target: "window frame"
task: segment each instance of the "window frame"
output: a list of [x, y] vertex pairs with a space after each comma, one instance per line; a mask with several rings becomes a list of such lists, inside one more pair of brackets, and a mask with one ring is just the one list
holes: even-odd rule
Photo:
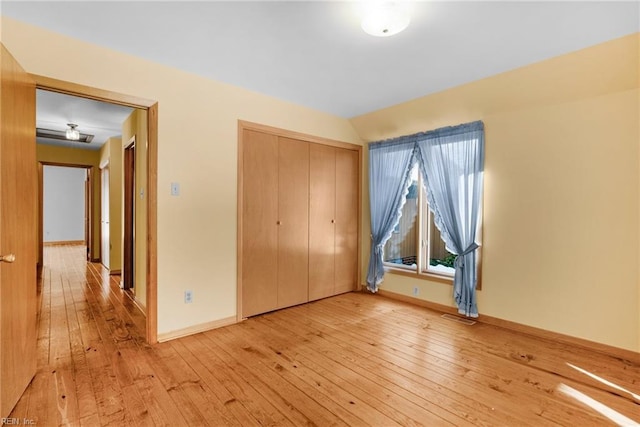
[[[383, 261], [385, 272], [419, 279], [438, 282], [446, 284], [453, 285], [454, 280], [454, 276], [443, 273], [429, 271], [427, 267], [430, 250], [429, 243], [430, 235], [424, 235], [423, 224], [423, 212], [426, 207], [428, 216], [427, 223], [428, 228], [432, 220], [433, 213], [425, 204], [429, 205], [424, 193], [424, 179], [418, 168], [418, 197], [417, 220], [418, 224], [416, 232], [416, 269], [398, 264]], [[481, 246], [477, 249], [476, 257], [477, 279], [476, 290], [481, 290], [482, 286], [482, 238], [484, 222], [484, 203], [481, 203], [480, 210], [480, 216], [476, 239]], [[482, 200], [484, 200], [484, 187], [483, 185]], [[418, 167], [417, 164], [413, 167]]]

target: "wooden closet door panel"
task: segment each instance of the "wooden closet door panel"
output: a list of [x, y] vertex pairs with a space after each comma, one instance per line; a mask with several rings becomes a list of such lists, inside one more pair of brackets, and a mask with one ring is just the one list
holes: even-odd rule
[[279, 138], [279, 191], [278, 202], [279, 206], [278, 245], [278, 307], [281, 308], [303, 303], [308, 301], [308, 284], [309, 260], [308, 256], [309, 230], [309, 146], [307, 142], [286, 138]]
[[358, 183], [359, 177], [359, 159], [357, 151], [337, 148], [336, 153], [336, 200], [335, 265], [335, 294], [348, 292], [356, 289], [357, 282], [358, 254], [358, 219], [359, 187]]
[[242, 316], [246, 317], [277, 309], [277, 251], [278, 175], [278, 141], [276, 136], [245, 129], [243, 136], [243, 170], [242, 174], [243, 194], [242, 239], [243, 248], [242, 265]]
[[334, 295], [335, 247], [334, 235], [335, 231], [335, 193], [336, 189], [335, 172], [335, 148], [317, 144], [310, 144], [310, 187], [309, 236], [309, 297], [310, 301]]

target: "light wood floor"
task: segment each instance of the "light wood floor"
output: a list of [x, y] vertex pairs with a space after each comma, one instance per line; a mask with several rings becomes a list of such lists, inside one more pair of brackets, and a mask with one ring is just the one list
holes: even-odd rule
[[629, 424], [640, 420], [640, 365], [627, 361], [481, 324], [469, 326], [441, 318], [437, 312], [368, 294], [352, 293], [249, 319], [243, 323], [149, 347], [143, 342], [144, 318], [99, 265], [83, 262], [84, 247], [47, 247], [40, 297], [38, 373], [10, 417], [36, 421], [38, 426], [83, 425], [257, 426], [346, 425], [357, 426], [438, 425], [534, 426], [557, 425], [575, 426]]

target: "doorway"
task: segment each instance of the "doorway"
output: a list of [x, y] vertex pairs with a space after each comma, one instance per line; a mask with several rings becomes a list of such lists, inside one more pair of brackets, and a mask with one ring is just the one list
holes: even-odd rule
[[145, 265], [140, 266], [146, 273], [144, 284], [146, 308], [146, 339], [148, 343], [153, 344], [157, 342], [157, 147], [158, 107], [156, 102], [149, 100], [112, 92], [36, 75], [30, 75], [35, 80], [37, 88], [69, 95], [140, 109], [146, 112], [147, 118], [146, 129], [147, 133], [146, 156], [146, 178], [147, 184], [145, 205], [146, 211], [145, 222], [146, 240], [146, 257]]
[[91, 257], [94, 256], [92, 249], [94, 236], [93, 227], [93, 210], [95, 209], [93, 201], [94, 194], [92, 182], [93, 178], [93, 166], [73, 163], [55, 162], [40, 161], [38, 164], [38, 225], [38, 255], [37, 264], [38, 278], [42, 271], [44, 253], [43, 248], [46, 242], [54, 241], [61, 242], [60, 238], [55, 236], [47, 235], [45, 230], [44, 187], [45, 180], [44, 176], [46, 167], [57, 167], [83, 169], [86, 179], [84, 185], [84, 210], [82, 222], [84, 223], [84, 237], [70, 240], [66, 239], [61, 240], [64, 243], [74, 242], [79, 244], [82, 239], [82, 244], [86, 245], [86, 257], [87, 261], [96, 261]]
[[45, 164], [43, 170], [43, 201], [44, 243], [49, 245], [62, 244], [83, 244], [88, 246], [90, 218], [90, 189], [88, 185], [88, 169], [83, 166], [69, 166]]
[[136, 214], [135, 205], [135, 192], [136, 188], [135, 171], [136, 146], [134, 138], [125, 148], [123, 165], [124, 173], [124, 226], [123, 249], [123, 289], [127, 290], [135, 288], [135, 250], [136, 246], [135, 225]]
[[111, 247], [109, 222], [110, 212], [110, 203], [109, 198], [110, 198], [109, 167], [107, 163], [101, 170], [101, 261], [104, 267], [108, 270], [110, 270], [110, 257]]

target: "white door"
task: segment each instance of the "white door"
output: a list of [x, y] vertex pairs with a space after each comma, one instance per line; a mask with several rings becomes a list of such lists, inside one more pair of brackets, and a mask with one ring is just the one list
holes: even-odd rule
[[108, 270], [110, 267], [110, 239], [109, 216], [109, 169], [106, 165], [101, 171], [101, 180], [102, 184], [101, 189], [101, 207], [102, 205], [101, 214], [101, 255], [102, 263]]

